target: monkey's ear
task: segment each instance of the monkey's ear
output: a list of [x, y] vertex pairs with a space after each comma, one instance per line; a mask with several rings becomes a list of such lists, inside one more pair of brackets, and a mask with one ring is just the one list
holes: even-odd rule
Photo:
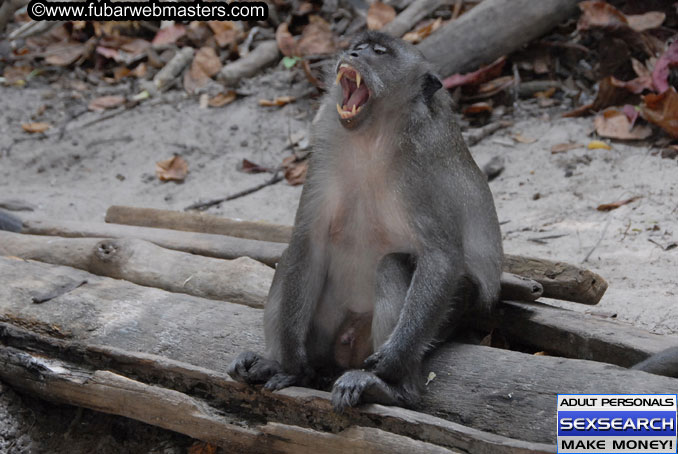
[[425, 100], [428, 105], [434, 95], [439, 89], [443, 87], [441, 81], [434, 75], [430, 73], [426, 73], [424, 77], [422, 92]]

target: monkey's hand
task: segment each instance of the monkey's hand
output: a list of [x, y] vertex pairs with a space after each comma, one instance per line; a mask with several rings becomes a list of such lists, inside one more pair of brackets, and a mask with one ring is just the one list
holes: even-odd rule
[[227, 373], [235, 380], [243, 383], [252, 384], [259, 384], [268, 382], [273, 377], [283, 371], [280, 365], [277, 361], [267, 359], [253, 352], [243, 352], [236, 357], [227, 368]]
[[402, 377], [411, 373], [412, 368], [416, 366], [411, 360], [405, 360], [404, 355], [398, 354], [390, 343], [388, 341], [374, 353], [364, 360], [364, 369], [372, 372], [387, 382], [395, 384], [400, 382]]
[[371, 372], [356, 370], [351, 370], [344, 373], [335, 383], [332, 390], [332, 403], [336, 412], [341, 413], [348, 407], [352, 407], [362, 403], [377, 403], [385, 405], [398, 405], [406, 407], [413, 407], [419, 401], [419, 393], [416, 388], [407, 384], [392, 386]]

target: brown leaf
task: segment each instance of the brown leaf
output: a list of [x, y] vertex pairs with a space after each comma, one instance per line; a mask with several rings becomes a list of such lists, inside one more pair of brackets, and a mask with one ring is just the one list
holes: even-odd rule
[[513, 85], [514, 80], [513, 76], [502, 76], [484, 83], [479, 86], [477, 90], [477, 96], [490, 97], [496, 94]]
[[443, 23], [442, 18], [438, 18], [425, 25], [420, 27], [413, 31], [409, 32], [404, 35], [402, 39], [411, 43], [416, 44], [422, 41], [426, 38], [432, 33], [441, 27]]
[[252, 173], [252, 174], [269, 172], [272, 170], [268, 168], [255, 163], [247, 159], [243, 159], [238, 169], [245, 173]]
[[488, 103], [484, 102], [479, 102], [470, 105], [464, 108], [463, 113], [465, 115], [470, 116], [486, 114], [490, 114], [493, 110], [492, 106]]
[[240, 26], [236, 22], [230, 21], [208, 21], [207, 23], [211, 30], [213, 31], [215, 40], [220, 47], [223, 48], [234, 45], [236, 44], [241, 32]]
[[396, 12], [393, 7], [377, 0], [371, 4], [367, 14], [367, 27], [371, 30], [379, 30], [394, 19], [396, 16]]
[[296, 156], [289, 156], [283, 159], [284, 176], [290, 185], [299, 185], [304, 183], [305, 181], [308, 168], [308, 160], [298, 160]]
[[22, 123], [23, 130], [29, 133], [42, 133], [46, 131], [51, 128], [50, 124], [43, 122], [33, 122], [31, 123]]
[[582, 145], [574, 143], [562, 143], [560, 144], [556, 144], [551, 147], [551, 153], [554, 154], [562, 153], [570, 150], [582, 147]]
[[122, 96], [101, 96], [103, 97], [96, 98], [91, 101], [88, 106], [88, 109], [92, 111], [102, 111], [106, 109], [114, 108], [120, 106], [125, 103], [125, 98]]
[[296, 98], [292, 96], [280, 96], [282, 97], [277, 97], [273, 100], [259, 99], [259, 106], [270, 107], [281, 107], [287, 104], [294, 102]]
[[612, 108], [606, 110], [597, 116], [594, 121], [597, 134], [602, 137], [626, 140], [640, 140], [645, 139], [652, 134], [652, 129], [648, 126], [643, 126], [637, 125], [633, 127], [626, 114], [616, 109]]
[[661, 127], [673, 137], [678, 139], [678, 94], [673, 86], [668, 89], [668, 90], [660, 94], [649, 94], [643, 97], [643, 103], [640, 107], [641, 116], [646, 120]]
[[5, 79], [5, 83], [9, 85], [21, 85], [25, 84], [26, 79], [29, 74], [33, 71], [32, 67], [25, 65], [18, 66], [6, 66], [3, 72], [3, 76]]
[[297, 44], [294, 38], [288, 29], [288, 24], [284, 22], [277, 27], [276, 33], [276, 41], [281, 53], [286, 56], [290, 57], [294, 56], [298, 54]]
[[222, 107], [234, 101], [237, 97], [236, 91], [230, 90], [229, 91], [220, 93], [215, 96], [208, 101], [208, 106], [213, 107]]
[[473, 72], [464, 74], [454, 74], [448, 77], [443, 80], [443, 86], [448, 90], [458, 86], [477, 85], [497, 77], [500, 75], [506, 61], [506, 57], [500, 57], [496, 61]]
[[525, 144], [530, 144], [534, 143], [538, 140], [535, 138], [524, 136], [521, 134], [517, 134], [513, 136], [513, 139], [517, 142]]
[[562, 117], [567, 118], [571, 118], [578, 117], [590, 114], [593, 107], [593, 103], [587, 103], [589, 104], [582, 105], [562, 114]]
[[651, 11], [644, 14], [636, 15], [627, 15], [626, 18], [630, 27], [638, 32], [657, 28], [661, 26], [666, 18], [666, 16], [663, 12], [655, 11]]
[[315, 15], [310, 15], [309, 18], [310, 23], [305, 27], [297, 44], [297, 49], [300, 56], [323, 54], [331, 54], [335, 52], [336, 48], [334, 41], [334, 37], [331, 30], [330, 24], [320, 17]]
[[67, 42], [56, 43], [48, 46], [45, 51], [46, 56], [45, 60], [49, 65], [64, 66], [68, 66], [72, 64], [82, 57], [86, 49], [85, 43], [67, 41]]
[[174, 44], [180, 38], [186, 35], [186, 27], [181, 24], [173, 24], [171, 26], [159, 29], [152, 41], [152, 45], [156, 46], [168, 44]]
[[188, 164], [181, 156], [176, 155], [171, 158], [166, 160], [156, 162], [156, 175], [160, 181], [183, 181], [188, 173]]
[[216, 75], [221, 69], [221, 62], [215, 51], [212, 47], [207, 46], [201, 48], [197, 51], [193, 60], [189, 71], [184, 74], [184, 87], [188, 93], [192, 93], [206, 85], [212, 76]]
[[598, 92], [591, 108], [592, 110], [597, 111], [602, 110], [608, 107], [613, 106], [622, 105], [628, 103], [634, 104], [638, 101], [638, 97], [633, 94], [627, 87], [626, 82], [620, 81], [612, 76], [609, 76], [599, 81], [598, 88]]
[[588, 30], [594, 28], [601, 28], [613, 30], [628, 27], [628, 21], [625, 15], [613, 6], [604, 1], [584, 1], [579, 3], [579, 7], [582, 12], [577, 25], [577, 30]]
[[636, 196], [625, 200], [609, 203], [599, 205], [597, 208], [598, 211], [611, 211], [618, 208], [622, 206], [633, 202], [641, 198], [641, 196]]
[[187, 454], [216, 454], [217, 450], [217, 446], [211, 444], [206, 442], [197, 442], [188, 448]]

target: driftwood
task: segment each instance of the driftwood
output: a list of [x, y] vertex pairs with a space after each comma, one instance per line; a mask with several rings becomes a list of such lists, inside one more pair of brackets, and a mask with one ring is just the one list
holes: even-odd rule
[[544, 287], [544, 297], [576, 302], [593, 306], [599, 302], [608, 286], [607, 282], [600, 276], [590, 271], [566, 263], [511, 255], [506, 254], [504, 264], [504, 269], [514, 274], [535, 280]]
[[509, 273], [503, 272], [501, 278], [501, 299], [505, 300], [534, 301], [543, 295], [543, 286], [536, 281]]
[[155, 88], [161, 91], [165, 90], [172, 86], [185, 67], [189, 65], [193, 59], [194, 55], [194, 48], [187, 46], [177, 51], [173, 58], [153, 77], [153, 83]]
[[420, 21], [439, 7], [445, 4], [450, 4], [452, 0], [417, 0], [412, 2], [393, 20], [384, 26], [380, 31], [390, 34], [397, 37], [400, 37], [410, 30]]
[[471, 71], [519, 48], [523, 45], [544, 34], [576, 13], [578, 0], [485, 0], [470, 11], [435, 32], [417, 46], [442, 76]]
[[270, 267], [244, 256], [233, 260], [223, 260], [164, 249], [146, 241], [135, 239], [66, 238], [16, 234], [0, 231], [0, 255], [13, 256], [59, 265], [64, 265], [88, 271], [94, 274], [125, 280], [146, 286], [257, 307], [262, 308], [274, 273]]
[[[164, 210], [115, 206], [108, 209], [106, 217], [107, 222], [119, 222], [140, 225], [187, 230], [208, 233], [217, 232], [221, 234], [268, 241], [278, 241], [291, 234], [292, 227], [283, 225], [252, 223], [252, 228], [243, 228], [243, 222], [203, 215]], [[543, 286], [543, 297], [559, 299], [587, 304], [597, 304], [607, 289], [607, 283], [603, 278], [595, 273], [564, 263], [512, 255], [505, 255], [504, 272], [532, 279]], [[51, 233], [40, 233], [33, 227], [23, 232], [32, 233], [71, 236], [60, 233], [58, 229], [53, 229]], [[178, 247], [164, 246], [175, 249], [184, 250]], [[502, 288], [510, 283], [502, 282]], [[536, 299], [532, 297], [527, 301]]]
[[225, 84], [230, 85], [235, 85], [240, 79], [254, 75], [264, 68], [277, 62], [280, 57], [278, 46], [275, 40], [269, 40], [261, 43], [252, 51], [245, 56], [235, 61], [224, 66], [218, 75], [218, 79]]
[[229, 219], [203, 213], [193, 212], [188, 213], [168, 210], [122, 206], [110, 206], [107, 211], [105, 219], [107, 223], [170, 229], [175, 230], [226, 235], [235, 237], [282, 243], [287, 243], [291, 237], [292, 227], [275, 224]]
[[145, 240], [165, 248], [211, 257], [227, 259], [234, 259], [240, 257], [248, 257], [272, 266], [279, 261], [281, 255], [287, 245], [278, 243], [238, 238], [221, 235], [178, 231], [152, 228], [90, 222], [58, 221], [23, 221], [22, 233], [39, 235], [70, 237], [117, 238], [133, 238]]
[[[436, 378], [428, 384], [420, 410], [427, 414], [373, 405], [343, 415], [335, 415], [324, 392], [293, 388], [277, 393], [259, 392], [232, 382], [223, 375], [229, 361], [243, 349], [261, 350], [263, 343], [261, 328], [262, 310], [153, 289], [97, 276], [79, 270], [0, 257], [0, 319], [0, 350], [3, 354], [0, 377], [14, 385], [31, 389], [29, 375], [68, 374], [43, 382], [45, 393], [64, 392], [102, 401], [75, 402], [108, 412], [113, 404], [118, 414], [143, 419], [120, 402], [109, 402], [116, 397], [87, 387], [87, 377], [94, 377], [96, 371], [108, 370], [112, 373], [207, 400], [228, 415], [237, 415], [253, 424], [262, 420], [320, 431], [340, 432], [350, 426], [374, 427], [448, 448], [474, 452], [552, 452], [554, 446], [535, 446], [515, 439], [520, 438], [531, 442], [552, 443], [555, 439], [555, 393], [658, 393], [677, 388], [677, 380], [588, 361], [538, 356], [472, 345], [442, 345], [434, 351], [424, 365], [423, 374], [435, 372]], [[87, 282], [42, 304], [32, 303], [32, 296], [64, 288], [64, 282]], [[66, 363], [61, 371], [58, 363], [43, 367], [20, 355], [30, 351], [41, 357]], [[174, 424], [175, 430], [186, 430], [195, 424], [175, 425], [182, 414], [170, 413], [154, 424]], [[79, 367], [87, 367], [90, 375], [76, 376], [67, 387], [59, 382]], [[11, 349], [22, 350], [18, 358]], [[496, 434], [478, 434], [478, 429]], [[467, 428], [452, 423], [464, 423]]]

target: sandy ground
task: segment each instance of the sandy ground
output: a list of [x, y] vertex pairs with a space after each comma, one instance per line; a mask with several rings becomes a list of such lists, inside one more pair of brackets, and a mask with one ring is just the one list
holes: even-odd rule
[[[258, 107], [257, 99], [301, 92], [305, 87], [296, 75], [275, 71], [248, 83], [244, 89], [253, 94], [221, 109], [201, 109], [196, 101], [174, 92], [108, 119], [85, 125], [102, 114], [88, 113], [70, 121], [61, 140], [56, 133], [45, 139], [27, 139], [21, 128], [45, 104], [49, 106], [38, 119], [59, 127], [96, 95], [70, 88], [69, 78], [25, 89], [0, 87], [0, 201], [17, 200], [34, 206], [34, 211], [17, 213], [24, 217], [103, 221], [105, 211], [112, 203], [179, 210], [196, 201], [223, 196], [257, 185], [271, 176], [239, 173], [236, 166], [244, 158], [266, 166], [277, 166], [288, 153], [289, 137], [307, 133], [317, 102], [308, 99], [279, 109]], [[491, 185], [502, 225], [506, 252], [561, 260], [592, 268], [608, 280], [610, 287], [600, 304], [594, 308], [563, 304], [575, 310], [592, 310], [658, 333], [678, 333], [678, 249], [662, 249], [678, 240], [678, 161], [659, 157], [649, 144], [612, 143], [612, 150], [588, 150], [585, 146], [591, 139], [591, 119], [561, 119], [559, 109], [545, 111], [525, 101], [509, 117], [515, 124], [492, 135], [471, 149], [479, 165], [498, 155], [505, 159], [506, 169]], [[0, 452], [55, 453], [184, 452], [190, 440], [120, 418], [87, 412], [87, 418], [77, 419], [75, 408], [45, 404], [20, 395], [0, 383]], [[210, 210], [214, 215], [291, 224], [301, 189], [284, 182]], [[187, 160], [191, 170], [184, 184], [163, 183], [154, 178], [155, 162], [177, 153]], [[642, 198], [611, 212], [596, 211], [598, 205], [638, 196]], [[571, 141], [583, 146], [563, 153], [551, 154], [551, 146]]]

